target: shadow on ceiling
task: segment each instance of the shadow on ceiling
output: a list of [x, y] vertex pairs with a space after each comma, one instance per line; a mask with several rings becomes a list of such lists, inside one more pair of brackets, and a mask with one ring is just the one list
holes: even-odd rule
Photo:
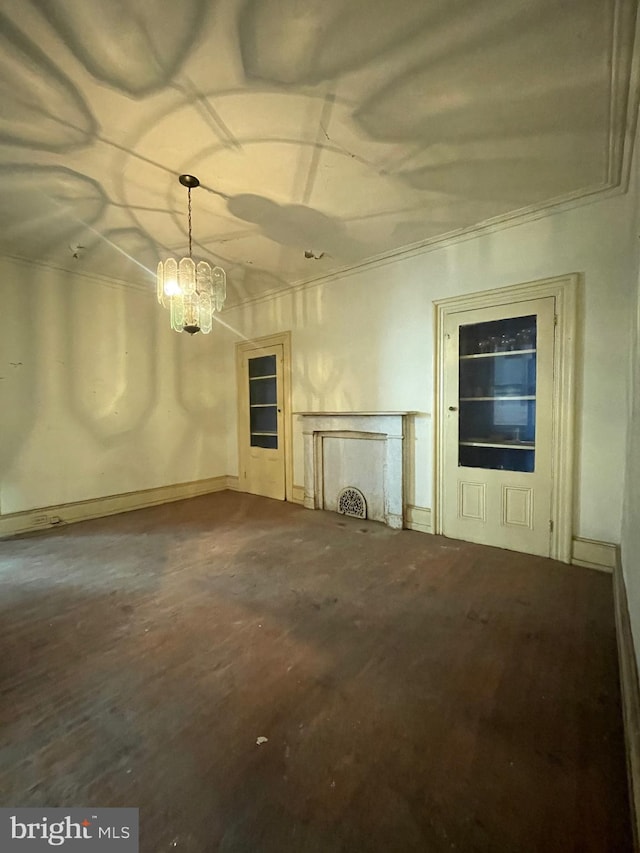
[[52, 3], [47, 0], [31, 0], [58, 33], [60, 37], [78, 59], [95, 78], [133, 97], [142, 97], [168, 86], [203, 33], [205, 19], [215, 5], [214, 0], [185, 0], [169, 3], [164, 0], [129, 0], [125, 3], [106, 3], [102, 0], [67, 0], [63, 3]]

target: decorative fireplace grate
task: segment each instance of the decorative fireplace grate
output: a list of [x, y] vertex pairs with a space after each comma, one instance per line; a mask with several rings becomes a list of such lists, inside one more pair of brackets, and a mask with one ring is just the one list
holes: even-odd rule
[[356, 487], [346, 487], [338, 494], [338, 512], [347, 515], [363, 519], [366, 519], [367, 513], [366, 501], [363, 494]]

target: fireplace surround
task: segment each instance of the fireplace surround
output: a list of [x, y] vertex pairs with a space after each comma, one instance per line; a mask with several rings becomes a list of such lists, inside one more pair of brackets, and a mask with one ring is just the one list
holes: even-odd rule
[[393, 528], [403, 528], [404, 457], [403, 444], [406, 412], [297, 412], [303, 422], [304, 454], [304, 506], [310, 509], [336, 509], [341, 490], [349, 487], [359, 489], [365, 497], [368, 518], [381, 521]]

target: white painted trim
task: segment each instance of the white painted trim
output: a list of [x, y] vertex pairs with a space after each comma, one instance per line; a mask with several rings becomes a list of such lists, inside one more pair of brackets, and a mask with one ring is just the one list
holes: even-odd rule
[[638, 667], [630, 620], [627, 595], [619, 548], [617, 547], [613, 578], [614, 608], [623, 717], [626, 752], [627, 775], [634, 851], [640, 850], [640, 691], [638, 676]]
[[574, 477], [575, 375], [577, 290], [581, 280], [578, 273], [551, 278], [434, 301], [435, 374], [434, 379], [434, 482], [433, 528], [435, 533], [442, 533], [442, 515], [444, 476], [444, 456], [441, 449], [444, 431], [444, 391], [443, 382], [445, 338], [444, 329], [448, 315], [462, 311], [504, 305], [514, 305], [518, 302], [549, 297], [554, 297], [557, 321], [554, 345], [553, 420], [553, 443], [552, 460], [553, 472], [551, 518], [553, 522], [549, 557], [568, 563], [572, 560], [571, 548]]
[[[617, 548], [615, 544], [575, 536], [572, 540], [572, 556], [571, 563], [578, 566], [597, 570], [609, 573], [613, 572], [615, 565]], [[406, 505], [404, 528], [424, 533], [433, 534], [432, 513], [430, 508], [411, 505]]]
[[433, 533], [431, 513], [432, 509], [413, 505], [407, 505], [405, 509], [405, 528], [419, 532], [431, 534]]
[[292, 496], [291, 500], [292, 502], [300, 505], [304, 505], [304, 486], [296, 485], [294, 484], [292, 488]]
[[67, 276], [73, 276], [88, 280], [101, 285], [118, 289], [132, 290], [143, 295], [155, 297], [156, 292], [155, 285], [155, 275], [150, 275], [148, 284], [126, 280], [115, 279], [92, 272], [88, 272], [83, 269], [65, 267], [41, 260], [25, 258], [17, 255], [4, 254], [2, 257], [12, 262], [27, 266], [33, 266], [63, 273]]
[[[609, 133], [607, 151], [607, 186], [620, 186], [623, 191], [627, 191], [630, 179], [634, 142], [636, 137], [640, 91], [640, 52], [635, 48], [640, 42], [640, 17], [637, 3], [626, 3], [621, 0], [614, 0], [614, 8], [612, 17], [610, 66], [611, 70]], [[630, 65], [626, 66], [625, 52], [631, 53]], [[630, 40], [628, 34], [633, 31], [634, 35]]]
[[202, 480], [168, 485], [150, 489], [96, 498], [89, 500], [51, 506], [0, 516], [0, 538], [34, 531], [47, 529], [57, 526], [106, 516], [181, 500], [224, 490], [228, 488], [226, 475]]
[[226, 480], [226, 489], [234, 491], [240, 491], [239, 481], [239, 477], [235, 475], [227, 475]]
[[611, 543], [588, 539], [580, 537], [574, 537], [572, 541], [572, 556], [571, 563], [575, 565], [599, 570], [610, 573], [614, 570], [616, 563], [616, 556], [617, 546]]

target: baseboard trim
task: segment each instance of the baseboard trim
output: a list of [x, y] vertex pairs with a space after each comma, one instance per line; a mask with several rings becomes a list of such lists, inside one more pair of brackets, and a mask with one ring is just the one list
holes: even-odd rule
[[164, 486], [145, 490], [114, 495], [83, 501], [51, 506], [0, 516], [0, 539], [15, 535], [48, 529], [64, 524], [74, 523], [194, 497], [227, 489], [229, 477], [221, 476], [201, 480]]
[[[19, 534], [48, 529], [59, 525], [111, 515], [225, 490], [240, 491], [239, 477], [232, 475], [217, 477], [98, 498], [90, 500], [46, 507], [0, 516], [0, 539]], [[578, 537], [572, 539], [572, 564], [611, 573], [616, 567], [617, 545]], [[412, 505], [406, 505], [404, 517], [404, 528], [428, 534], [433, 533], [431, 508]], [[291, 502], [304, 506], [304, 486], [294, 485]]]
[[[433, 531], [432, 524], [431, 509], [413, 505], [406, 505], [402, 527], [416, 531], [431, 534]], [[293, 490], [292, 502], [302, 505], [304, 505], [304, 486], [294, 485]]]
[[572, 556], [571, 563], [580, 566], [610, 573], [614, 571], [616, 564], [617, 545], [610, 543], [578, 537], [573, 537], [572, 542]]
[[407, 505], [405, 511], [405, 517], [404, 524], [405, 528], [420, 532], [431, 534], [433, 533], [431, 509], [413, 505]]
[[614, 605], [622, 704], [626, 751], [627, 770], [631, 816], [634, 839], [634, 850], [639, 852], [640, 826], [640, 693], [637, 664], [629, 614], [628, 604], [619, 548], [617, 547], [613, 578]]
[[[588, 539], [581, 537], [572, 537], [572, 564], [612, 574], [616, 563], [617, 546], [611, 543]], [[415, 531], [433, 534], [432, 513], [430, 508], [411, 505], [407, 505], [405, 509], [404, 527]]]
[[[304, 500], [304, 487], [302, 486], [293, 485], [292, 490], [291, 503], [303, 504]], [[241, 491], [239, 480], [238, 476], [227, 475], [226, 480], [227, 483], [226, 488], [233, 491]]]

